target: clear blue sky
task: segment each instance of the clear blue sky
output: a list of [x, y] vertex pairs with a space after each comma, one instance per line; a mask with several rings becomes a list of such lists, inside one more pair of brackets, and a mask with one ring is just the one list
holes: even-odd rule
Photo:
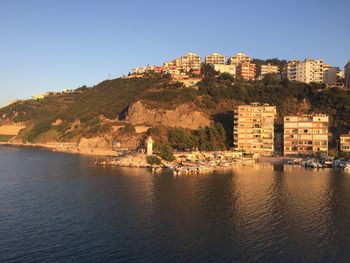
[[343, 68], [350, 55], [350, 0], [313, 0], [275, 1], [271, 0], [229, 1], [210, 1], [200, 0], [196, 1], [136, 0], [131, 1], [45, 0], [0, 0], [0, 105], [5, 105], [9, 99], [24, 98], [46, 91], [59, 91], [63, 89], [95, 84], [107, 78], [110, 74], [112, 78], [127, 74], [130, 68], [148, 64], [159, 64], [189, 51], [193, 51], [203, 56], [216, 51], [228, 56], [241, 51], [258, 58], [267, 58], [276, 57], [289, 59], [296, 58], [303, 59], [307, 57], [324, 58], [326, 63]]

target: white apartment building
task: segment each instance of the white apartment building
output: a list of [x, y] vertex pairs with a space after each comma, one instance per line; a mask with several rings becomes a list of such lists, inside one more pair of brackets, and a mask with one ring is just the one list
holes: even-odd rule
[[147, 66], [145, 67], [140, 67], [134, 68], [131, 70], [131, 74], [141, 75], [149, 72], [154, 71], [152, 70], [156, 67], [154, 66]]
[[235, 77], [236, 75], [236, 66], [234, 65], [229, 65], [215, 64], [214, 66], [214, 70], [219, 72], [222, 73], [226, 73], [230, 74]]
[[248, 63], [251, 62], [251, 57], [250, 57], [243, 53], [238, 53], [235, 55], [230, 57], [229, 60], [229, 64], [233, 65], [237, 65], [236, 66], [243, 63], [248, 62]]
[[210, 55], [206, 57], [205, 58], [205, 62], [206, 64], [219, 65], [224, 65], [226, 61], [226, 60], [225, 56], [223, 56], [220, 54], [215, 52]]
[[276, 65], [267, 64], [265, 65], [261, 65], [257, 67], [257, 75], [258, 77], [263, 76], [269, 74], [278, 74], [279, 72], [279, 67]]
[[343, 72], [341, 71], [339, 67], [331, 67], [330, 65], [324, 64], [323, 71], [323, 82], [328, 85], [335, 84], [344, 78]]
[[321, 59], [316, 60], [307, 58], [303, 61], [293, 60], [288, 62], [286, 70], [288, 70], [287, 71], [286, 75], [288, 79], [294, 81], [298, 81], [307, 83], [314, 82], [319, 83], [323, 83], [323, 60]]
[[192, 52], [190, 52], [185, 55], [180, 57], [180, 58], [175, 60], [175, 64], [177, 68], [181, 71], [187, 72], [194, 71], [200, 71], [201, 65], [201, 57], [196, 54]]
[[32, 98], [34, 100], [41, 100], [49, 96], [51, 94], [48, 92], [40, 94], [36, 95], [33, 95]]
[[293, 81], [297, 81], [297, 75], [296, 77], [297, 68], [297, 64], [301, 62], [297, 60], [292, 60], [287, 63], [287, 66], [285, 70], [286, 71], [285, 74], [288, 80]]

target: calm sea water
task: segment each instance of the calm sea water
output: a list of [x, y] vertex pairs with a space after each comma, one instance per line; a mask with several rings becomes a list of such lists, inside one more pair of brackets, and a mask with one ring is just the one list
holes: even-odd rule
[[317, 172], [294, 167], [286, 167], [266, 165], [238, 168], [223, 172], [197, 176], [175, 177], [168, 173], [153, 176], [147, 169], [129, 169], [94, 167], [90, 158], [35, 149], [2, 148], [0, 150], [0, 262], [190, 262], [195, 261], [214, 262], [350, 262], [350, 175], [340, 171], [323, 170]]

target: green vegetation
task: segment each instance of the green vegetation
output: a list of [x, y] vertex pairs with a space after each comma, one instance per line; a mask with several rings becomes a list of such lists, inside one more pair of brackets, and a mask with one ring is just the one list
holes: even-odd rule
[[[325, 89], [324, 84], [293, 82], [277, 79], [276, 76], [268, 75], [261, 81], [243, 81], [228, 79], [227, 76], [223, 77], [223, 74], [213, 77], [205, 78], [199, 84], [199, 93], [206, 97], [207, 102], [211, 100], [217, 103], [221, 101], [234, 101], [240, 103], [247, 103], [256, 102], [269, 103], [276, 106], [279, 114], [278, 122], [281, 123], [283, 115], [300, 112], [309, 113], [313, 112], [330, 114], [333, 127], [341, 128], [348, 128], [350, 125], [350, 91], [337, 88]], [[300, 105], [305, 105], [304, 109], [299, 108]]]
[[272, 58], [270, 59], [264, 60], [258, 59], [254, 59], [253, 58], [252, 63], [259, 65], [261, 65], [268, 64], [275, 65], [282, 69], [287, 65], [287, 60], [281, 59], [283, 60], [281, 60], [277, 58]]
[[199, 94], [197, 90], [190, 88], [180, 89], [174, 88], [176, 89], [163, 88], [162, 89], [154, 90], [149, 91], [145, 92], [139, 96], [139, 99], [146, 100], [150, 102], [156, 102], [158, 107], [159, 106], [163, 108], [170, 108], [173, 106], [183, 103], [187, 103], [194, 102], [196, 101]]
[[155, 127], [150, 129], [149, 133], [155, 141], [155, 149], [160, 152], [162, 159], [166, 160], [171, 161], [173, 157], [172, 149], [180, 150], [181, 151], [193, 149], [197, 149], [205, 151], [216, 150], [224, 150], [229, 146], [230, 140], [227, 140], [227, 135], [224, 128], [222, 124], [217, 122], [210, 125], [212, 126], [201, 128], [198, 130], [192, 130], [180, 128], [172, 128], [160, 126]]
[[142, 92], [152, 87], [160, 85], [168, 81], [158, 77], [152, 77], [148, 78], [118, 79], [105, 81], [91, 88], [87, 89], [81, 94], [76, 99], [65, 111], [59, 114], [59, 117], [65, 120], [73, 121], [77, 117], [82, 123], [86, 122], [100, 115], [113, 119], [117, 118], [119, 113], [120, 113]]
[[221, 123], [215, 123], [208, 127], [202, 128], [197, 131], [194, 131], [194, 135], [198, 138], [198, 146], [199, 150], [207, 151], [218, 150], [222, 150], [226, 149], [226, 133]]
[[[331, 116], [331, 130], [334, 139], [338, 137], [340, 133], [348, 132], [350, 128], [350, 91], [337, 88], [328, 89], [322, 84], [294, 82], [279, 79], [274, 75], [266, 75], [262, 81], [248, 81], [235, 79], [231, 75], [215, 72], [211, 66], [204, 65], [202, 69], [203, 80], [198, 83], [198, 89], [186, 88], [179, 82], [172, 82], [169, 76], [162, 76], [155, 74], [150, 74], [142, 78], [118, 79], [104, 81], [94, 87], [88, 88], [84, 86], [70, 93], [55, 94], [47, 97], [42, 100], [33, 100], [21, 101], [0, 109], [0, 116], [6, 116], [0, 122], [27, 122], [31, 125], [20, 134], [24, 140], [35, 142], [43, 134], [56, 134], [61, 141], [70, 141], [76, 139], [81, 135], [91, 137], [101, 133], [111, 132], [112, 127], [104, 122], [100, 115], [110, 119], [116, 119], [123, 114], [128, 105], [138, 100], [144, 100], [148, 106], [164, 109], [171, 108], [182, 103], [190, 103], [197, 110], [201, 110], [212, 116], [217, 123], [211, 126], [194, 131], [182, 129], [172, 129], [154, 128], [151, 132], [160, 139], [157, 146], [159, 151], [162, 144], [167, 144], [176, 149], [181, 150], [195, 148], [203, 150], [211, 150], [222, 149], [232, 144], [232, 112], [235, 105], [254, 102], [269, 103], [276, 106], [278, 111], [277, 126], [282, 126], [283, 116], [300, 112], [305, 113], [325, 113]], [[269, 63], [281, 66], [285, 64], [285, 60], [272, 59], [264, 61], [254, 61], [258, 63]], [[118, 132], [129, 134], [135, 133], [135, 128], [130, 124]], [[51, 125], [58, 119], [62, 120], [62, 124], [57, 126]], [[335, 147], [334, 142], [330, 146]]]
[[160, 146], [160, 155], [163, 160], [170, 161], [174, 161], [173, 149], [171, 145], [169, 144], [164, 144]]
[[161, 160], [156, 156], [147, 156], [147, 163], [151, 165], [161, 165]]
[[[0, 109], [0, 116], [5, 116], [5, 120], [9, 120], [15, 122], [29, 122], [34, 123], [33, 128], [24, 135], [24, 139], [29, 141], [34, 142], [38, 136], [54, 128], [50, 125], [57, 119], [61, 119], [65, 124], [58, 129], [62, 136], [61, 139], [65, 141], [67, 128], [78, 119], [81, 123], [81, 131], [90, 136], [98, 132], [104, 132], [111, 129], [109, 127], [97, 125], [99, 121], [98, 117], [102, 115], [111, 119], [117, 119], [119, 114], [131, 103], [141, 97], [149, 89], [161, 89], [167, 85], [171, 85], [169, 77], [152, 74], [145, 78], [121, 79], [107, 80], [91, 88], [84, 86], [70, 93], [60, 93], [49, 96], [41, 100], [32, 100], [20, 101]], [[69, 138], [72, 138], [70, 131]], [[180, 86], [177, 83], [176, 87]]]
[[35, 138], [37, 138], [39, 135], [48, 131], [51, 129], [51, 120], [49, 119], [45, 118], [43, 119], [39, 119], [35, 124], [33, 128], [27, 133], [26, 137], [25, 137], [27, 141], [32, 142], [34, 142]]
[[169, 141], [171, 145], [174, 149], [181, 150], [181, 151], [190, 149], [195, 148], [198, 146], [198, 142], [196, 137], [193, 135], [192, 131], [179, 128], [174, 128], [169, 131], [168, 135]]
[[163, 159], [168, 160], [172, 160], [172, 149], [174, 149], [182, 151], [192, 149], [197, 149], [205, 151], [216, 150], [223, 150], [227, 148], [226, 139], [226, 133], [222, 124], [220, 123], [215, 123], [208, 127], [201, 128], [198, 130], [192, 130], [180, 128], [173, 128], [157, 127], [152, 129], [150, 133], [157, 143], [156, 147], [160, 152]]
[[12, 135], [0, 135], [0, 142], [7, 142], [15, 136]]

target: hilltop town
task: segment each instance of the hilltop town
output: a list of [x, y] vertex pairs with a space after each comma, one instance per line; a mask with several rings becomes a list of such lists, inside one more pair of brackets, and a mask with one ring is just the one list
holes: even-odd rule
[[192, 52], [186, 54], [169, 62], [164, 62], [163, 66], [148, 66], [135, 68], [131, 70], [130, 77], [138, 77], [150, 72], [154, 73], [167, 74], [171, 75], [174, 79], [182, 81], [186, 83], [195, 83], [201, 80], [201, 69], [203, 64], [211, 65], [216, 72], [230, 74], [233, 78], [248, 80], [262, 80], [265, 75], [273, 74], [280, 79], [287, 79], [290, 81], [297, 81], [307, 83], [322, 83], [329, 88], [333, 87], [346, 88], [350, 88], [349, 76], [350, 72], [350, 63], [344, 66], [346, 78], [344, 78], [344, 72], [339, 68], [325, 63], [323, 59], [315, 59], [307, 58], [303, 61], [299, 60], [294, 60], [288, 61], [275, 58], [266, 60], [254, 59], [247, 55], [241, 52], [228, 58], [216, 52], [209, 55], [202, 61], [200, 56]]
[[311, 59], [287, 61], [274, 58], [266, 60], [254, 59], [242, 53], [227, 58], [217, 53], [210, 54], [202, 61], [201, 57], [192, 52], [159, 66], [149, 66], [132, 69], [128, 76], [112, 80], [107, 80], [92, 87], [83, 86], [75, 90], [66, 90], [58, 93], [50, 92], [33, 96], [31, 100], [15, 101], [6, 107], [0, 109], [0, 138], [3, 143], [23, 145], [40, 145], [58, 150], [97, 155], [114, 155], [118, 153], [142, 150], [149, 135], [155, 143], [156, 152], [186, 151], [187, 150], [214, 151], [231, 149], [248, 155], [267, 156], [283, 155], [287, 156], [346, 155], [350, 152], [350, 88], [349, 83], [350, 63], [346, 64], [344, 73], [338, 68], [324, 63], [322, 59]]
[[[324, 63], [323, 59], [317, 59], [293, 60], [289, 61], [276, 59], [265, 60], [253, 59], [242, 52], [228, 58], [216, 52], [206, 56], [202, 64], [200, 55], [190, 52], [169, 62], [165, 62], [162, 66], [148, 66], [133, 69], [129, 77], [138, 77], [151, 72], [171, 75], [171, 77], [184, 83], [194, 85], [201, 80], [203, 65], [208, 65], [221, 74], [228, 74], [237, 79], [248, 80], [262, 80], [269, 75], [281, 80], [296, 81], [310, 84], [311, 83], [323, 84], [325, 88], [331, 88], [350, 89], [350, 61], [344, 67], [345, 75], [340, 68]], [[234, 115], [235, 116], [233, 138], [233, 148], [247, 153], [258, 154], [262, 156], [271, 156], [275, 154], [294, 155], [314, 155], [321, 152], [328, 154], [328, 141], [330, 137], [329, 128], [329, 116], [323, 113], [309, 114], [299, 112], [295, 115], [285, 116], [283, 123], [283, 133], [276, 133], [274, 125], [276, 117], [276, 107], [265, 104], [253, 103], [249, 105], [240, 105], [235, 108]], [[349, 134], [341, 134], [340, 139], [340, 145], [336, 148], [346, 153], [350, 152], [350, 145]]]

